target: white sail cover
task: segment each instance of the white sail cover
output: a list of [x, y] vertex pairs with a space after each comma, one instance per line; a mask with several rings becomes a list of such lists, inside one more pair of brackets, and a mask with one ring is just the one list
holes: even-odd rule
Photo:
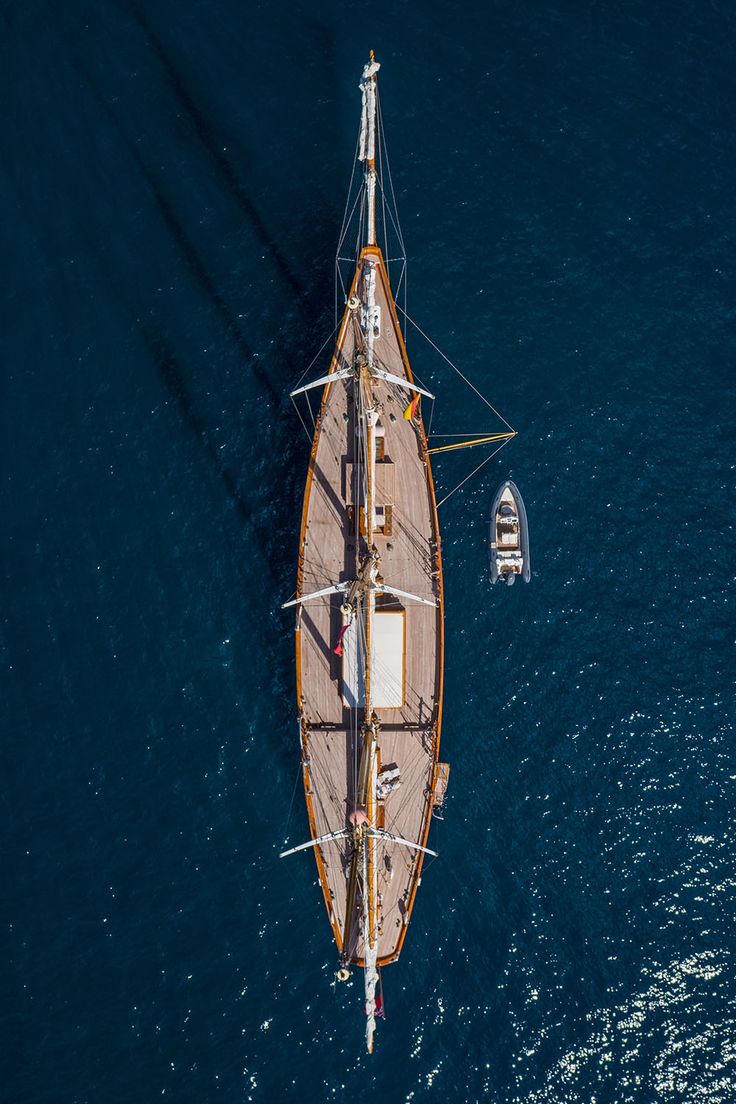
[[372, 695], [374, 706], [378, 708], [401, 708], [404, 703], [404, 690], [406, 658], [405, 653], [405, 611], [392, 611], [376, 610], [373, 622], [372, 640], [371, 675]]
[[360, 88], [362, 93], [362, 108], [359, 153], [359, 161], [371, 160], [375, 159], [375, 137], [376, 103], [375, 84], [372, 78], [381, 66], [378, 62], [373, 61], [364, 67]]

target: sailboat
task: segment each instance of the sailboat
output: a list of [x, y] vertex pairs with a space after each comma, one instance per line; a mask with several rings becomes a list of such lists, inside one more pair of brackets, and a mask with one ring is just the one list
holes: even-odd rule
[[[382, 178], [382, 128], [378, 111], [377, 62], [371, 52], [360, 83], [362, 106], [357, 158], [361, 170], [355, 206], [358, 234], [329, 372], [293, 390], [292, 398], [322, 391], [312, 439], [300, 530], [296, 595], [282, 607], [296, 609], [296, 678], [302, 767], [310, 840], [282, 852], [282, 858], [310, 848], [315, 856], [320, 885], [339, 958], [336, 983], [350, 979], [352, 968], [363, 970], [367, 1050], [372, 1052], [377, 1018], [384, 1013], [380, 971], [399, 958], [414, 908], [425, 856], [437, 854], [427, 846], [432, 816], [441, 810], [449, 778], [449, 764], [440, 761], [444, 648], [444, 598], [440, 532], [430, 453], [460, 447], [457, 443], [430, 450], [420, 404], [435, 397], [412, 375], [389, 273], [391, 260], [379, 243], [379, 215], [385, 220], [386, 189]], [[465, 443], [511, 438], [513, 431]]]

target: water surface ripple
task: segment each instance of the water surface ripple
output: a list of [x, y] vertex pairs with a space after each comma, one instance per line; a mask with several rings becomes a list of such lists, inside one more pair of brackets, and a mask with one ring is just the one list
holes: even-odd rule
[[[3, 464], [3, 903], [2, 1097], [13, 1104], [343, 1100], [515, 1104], [727, 1104], [736, 1098], [733, 645], [734, 244], [733, 7], [723, 3], [472, 4], [200, 3], [34, 0], [5, 8], [1, 199], [5, 217]], [[333, 325], [332, 265], [357, 128], [359, 70], [369, 46], [377, 52], [389, 146], [410, 260], [409, 310], [520, 431], [520, 437], [441, 510], [448, 618], [444, 753], [453, 765], [446, 819], [432, 830], [441, 857], [427, 867], [402, 962], [385, 973], [387, 1015], [371, 1061], [363, 1053], [359, 986], [332, 988], [335, 956], [311, 859], [276, 860], [278, 846], [307, 832], [298, 776], [292, 620], [277, 609], [291, 592], [308, 444], [285, 395]], [[524, 490], [536, 569], [531, 586], [489, 590], [484, 544], [493, 489], [508, 475]], [[410, 334], [415, 369], [439, 396], [433, 428], [445, 432], [493, 430], [465, 388]], [[467, 472], [474, 454], [435, 465], [440, 494]]]

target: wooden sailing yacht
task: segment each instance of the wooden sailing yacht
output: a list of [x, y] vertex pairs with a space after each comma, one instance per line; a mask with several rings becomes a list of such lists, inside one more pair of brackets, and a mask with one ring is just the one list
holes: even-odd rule
[[363, 168], [358, 201], [359, 231], [354, 267], [329, 372], [292, 392], [293, 396], [323, 389], [307, 474], [300, 536], [296, 596], [284, 606], [296, 608], [296, 666], [303, 776], [311, 840], [282, 854], [313, 848], [327, 912], [340, 957], [339, 980], [348, 980], [351, 965], [364, 970], [367, 1048], [372, 1050], [377, 1015], [382, 1015], [379, 969], [399, 958], [422, 875], [432, 815], [444, 798], [450, 766], [439, 762], [443, 682], [443, 579], [437, 504], [419, 399], [434, 397], [415, 381], [409, 364], [384, 255], [377, 238], [378, 143], [376, 75], [380, 66], [372, 56], [361, 77], [362, 111], [358, 158]]

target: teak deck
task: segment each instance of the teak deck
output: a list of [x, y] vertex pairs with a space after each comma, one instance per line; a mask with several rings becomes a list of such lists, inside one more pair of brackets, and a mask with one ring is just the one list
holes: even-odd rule
[[[431, 817], [440, 738], [443, 667], [443, 599], [441, 557], [435, 496], [421, 417], [403, 418], [412, 394], [391, 383], [373, 379], [373, 393], [381, 408], [380, 423], [385, 431], [384, 458], [376, 463], [376, 503], [391, 507], [390, 535], [374, 535], [381, 558], [381, 575], [388, 584], [437, 602], [436, 608], [385, 596], [378, 601], [383, 608], [405, 609], [405, 687], [403, 707], [377, 710], [381, 726], [378, 744], [379, 769], [398, 765], [402, 784], [378, 806], [377, 827], [426, 845]], [[360, 757], [362, 714], [344, 707], [342, 693], [342, 660], [332, 652], [342, 623], [340, 594], [304, 603], [298, 610], [296, 635], [297, 691], [301, 718], [304, 785], [312, 837], [343, 829], [356, 803], [357, 764]], [[366, 552], [366, 541], [357, 531], [361, 503], [352, 379], [326, 384], [313, 443], [306, 486], [300, 540], [297, 596], [301, 596], [356, 576], [359, 557]], [[375, 844], [378, 875], [378, 961], [381, 966], [393, 961], [401, 950], [419, 882], [423, 855], [382, 839]], [[379, 248], [369, 245], [361, 253], [353, 288], [365, 256], [377, 259], [376, 303], [381, 307], [381, 332], [375, 340], [375, 365], [397, 376], [412, 379], [386, 271]], [[315, 848], [319, 875], [337, 947], [342, 952], [350, 842], [343, 839]], [[330, 371], [353, 365], [360, 315], [346, 309]], [[350, 959], [362, 966], [363, 949], [359, 923], [353, 923]]]

